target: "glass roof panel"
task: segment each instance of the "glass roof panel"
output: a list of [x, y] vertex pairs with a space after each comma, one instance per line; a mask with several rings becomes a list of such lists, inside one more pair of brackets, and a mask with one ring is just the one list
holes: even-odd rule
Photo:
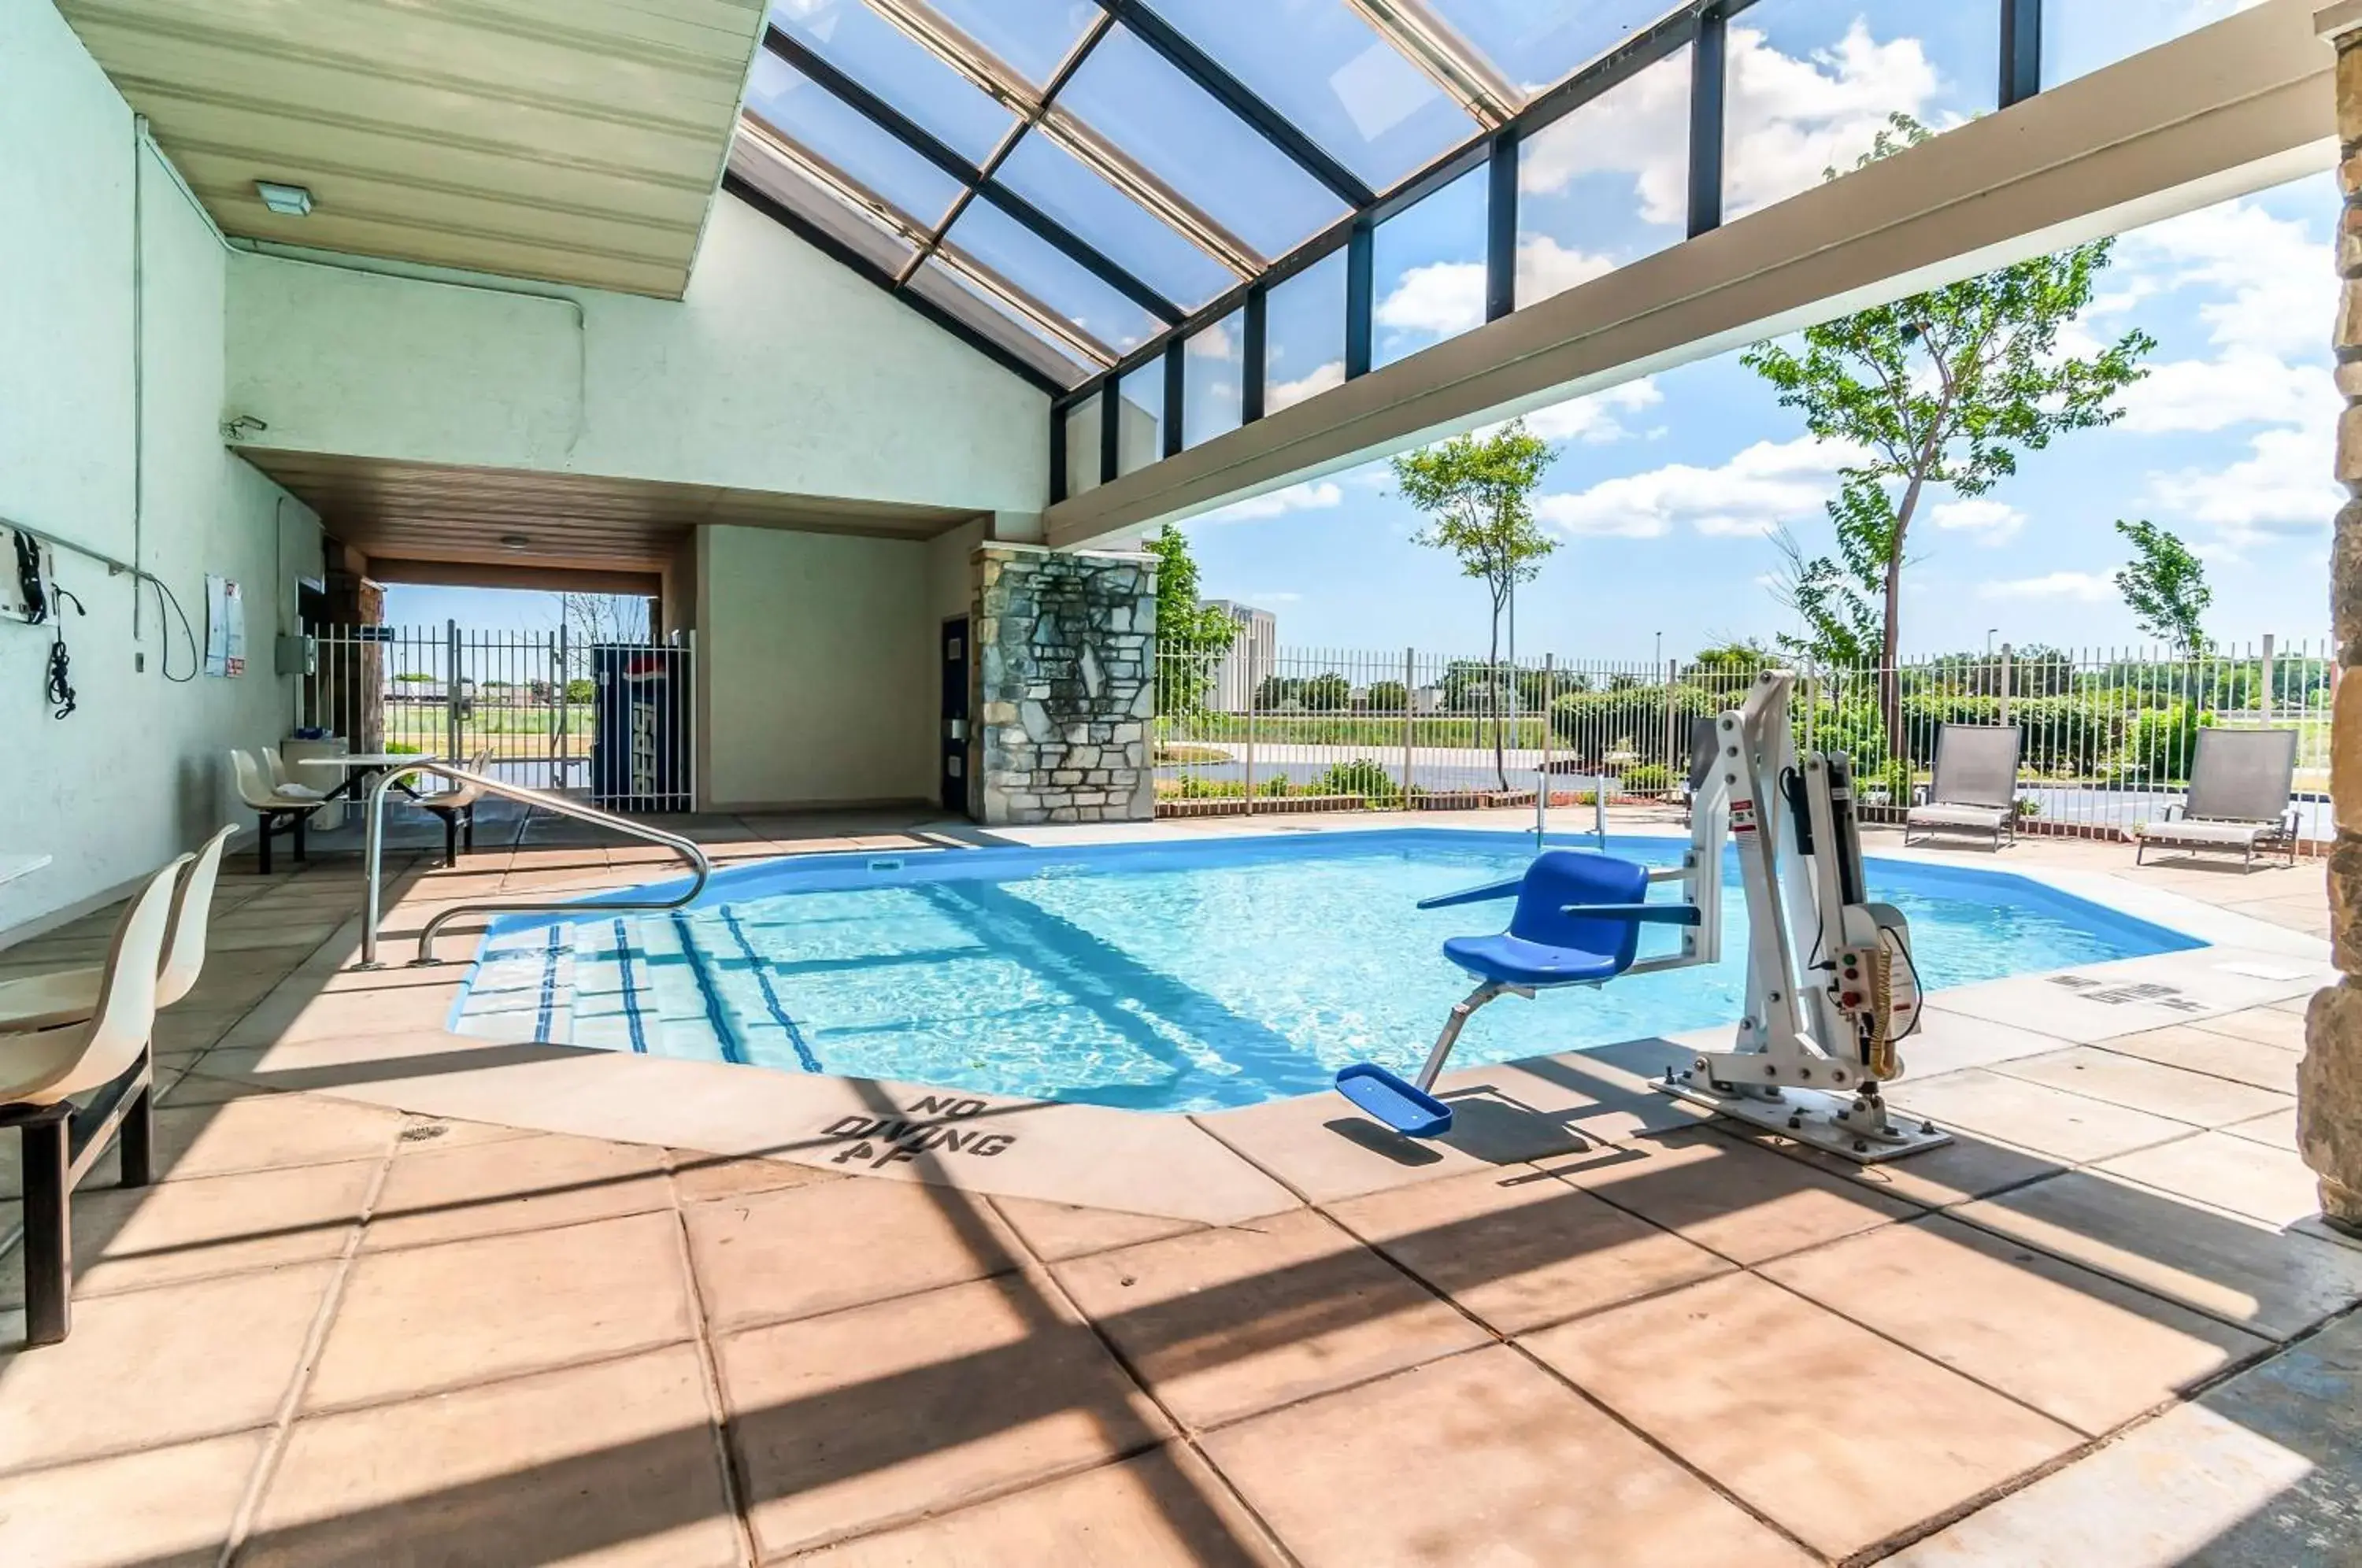
[[1101, 7], [1088, 0], [932, 0], [933, 9], [1037, 87], [1044, 87], [1092, 20], [1101, 14]]
[[1897, 112], [1939, 131], [1994, 108], [1999, 94], [1999, 28], [1990, 6], [1931, 5], [1925, 0], [1759, 0], [1727, 25], [1728, 93], [1726, 123], [1726, 216], [1734, 218], [1818, 185], [1828, 170], [1849, 172]]
[[1157, 11], [1254, 92], [1372, 185], [1384, 190], [1473, 135], [1480, 127], [1429, 75], [1377, 34], [1345, 0], [1159, 0]]
[[1160, 358], [1138, 368], [1119, 381], [1118, 418], [1119, 475], [1131, 473], [1160, 459], [1163, 455], [1163, 430], [1167, 412], [1164, 406], [1164, 367]]
[[797, 213], [801, 218], [866, 257], [889, 275], [898, 273], [908, 262], [914, 248], [911, 242], [866, 208], [847, 202], [834, 190], [820, 182], [742, 126], [732, 143], [730, 169], [747, 182]]
[[1243, 379], [1243, 312], [1235, 310], [1185, 339], [1183, 437], [1185, 446], [1194, 446], [1241, 425], [1242, 414]]
[[1486, 239], [1489, 170], [1481, 165], [1377, 226], [1373, 237], [1373, 367], [1381, 367], [1485, 324], [1487, 289]]
[[1274, 413], [1344, 382], [1345, 326], [1348, 257], [1341, 247], [1301, 272], [1273, 286], [1266, 296], [1265, 411]]
[[1029, 131], [998, 171], [1001, 182], [1152, 287], [1184, 307], [1194, 308], [1238, 281], [1227, 269], [1044, 136]]
[[772, 0], [769, 20], [973, 162], [982, 163], [1015, 121], [1013, 113], [974, 86], [933, 53], [857, 0]]
[[1096, 343], [1120, 351], [1139, 346], [1162, 326], [1150, 314], [988, 202], [971, 201], [944, 237], [944, 244], [986, 268], [1069, 322]]
[[1278, 256], [1346, 214], [1345, 204], [1119, 24], [1098, 44], [1061, 93], [1057, 102], [1268, 259]]
[[[1676, 0], [1431, 0], [1439, 13], [1505, 75], [1531, 95], [1558, 83], [1677, 8]], [[1956, 7], [1979, 11], [1978, 6]]]
[[2042, 86], [2046, 89], [2114, 63], [2258, 4], [2261, 0], [2191, 0], [2180, 5], [2127, 6], [2121, 0], [2047, 0], [2042, 14]]
[[1691, 51], [1676, 50], [1520, 142], [1517, 302], [1520, 309], [1678, 242], [1686, 237]]
[[1054, 381], [1071, 389], [1098, 369], [1078, 359], [1074, 351], [1010, 311], [940, 261], [931, 258], [922, 264], [908, 285], [911, 291], [941, 306], [1035, 366]]
[[757, 53], [746, 93], [746, 109], [814, 157], [931, 229], [941, 222], [962, 186], [940, 169], [767, 50]]

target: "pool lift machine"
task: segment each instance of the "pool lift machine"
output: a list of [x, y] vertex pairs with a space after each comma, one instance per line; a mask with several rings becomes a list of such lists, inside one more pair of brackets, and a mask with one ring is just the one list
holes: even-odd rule
[[[1890, 1111], [1881, 1088], [1904, 1071], [1897, 1044], [1919, 1027], [1921, 996], [1904, 915], [1866, 897], [1850, 765], [1842, 753], [1795, 753], [1789, 723], [1793, 673], [1764, 671], [1739, 707], [1716, 720], [1716, 755], [1692, 802], [1692, 838], [1678, 865], [1662, 868], [1566, 848], [1544, 851], [1520, 878], [1421, 901], [1422, 910], [1515, 898], [1518, 906], [1507, 933], [1447, 941], [1445, 955], [1481, 982], [1451, 1012], [1415, 1082], [1367, 1063], [1341, 1070], [1335, 1087], [1363, 1110], [1413, 1138], [1447, 1132], [1453, 1112], [1432, 1090], [1469, 1017], [1494, 999], [1718, 962], [1725, 841], [1734, 845], [1749, 916], [1746, 1010], [1731, 1050], [1703, 1053], [1654, 1083], [1656, 1089], [1860, 1164], [1885, 1161], [1951, 1142], [1934, 1125]], [[1681, 928], [1679, 951], [1640, 958], [1637, 940], [1644, 924]], [[1646, 890], [1654, 882], [1680, 882], [1682, 901], [1648, 903]]]

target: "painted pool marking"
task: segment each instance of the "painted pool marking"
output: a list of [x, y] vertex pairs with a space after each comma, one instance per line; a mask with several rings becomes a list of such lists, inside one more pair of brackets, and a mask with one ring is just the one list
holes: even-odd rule
[[748, 1066], [747, 1055], [722, 1004], [719, 988], [694, 940], [693, 930], [686, 915], [677, 911], [671, 916], [683, 956], [691, 970], [703, 1000], [706, 1017], [725, 1062]]
[[817, 1075], [823, 1070], [797, 1024], [785, 1010], [777, 994], [766, 965], [746, 936], [733, 908], [723, 905], [718, 911], [755, 976], [768, 1013], [787, 1035], [804, 1071]]
[[647, 1043], [632, 965], [634, 955], [625, 921], [619, 916], [613, 924], [622, 983], [622, 1002], [627, 1022], [633, 1052], [646, 1055]]
[[[988, 1158], [996, 1156], [1019, 1142], [1019, 1134], [959, 1129], [950, 1124], [979, 1115], [989, 1108], [983, 1099], [929, 1095], [906, 1107], [897, 1106], [900, 1115], [874, 1117], [859, 1113], [844, 1115], [820, 1130], [820, 1135], [839, 1146], [829, 1163], [842, 1165], [857, 1161], [879, 1169], [890, 1164], [913, 1162], [921, 1154], [957, 1154]], [[872, 1145], [885, 1144], [883, 1154]]]
[[564, 927], [552, 925], [544, 952], [544, 960], [534, 1039], [547, 1040], [552, 1031], [557, 987], [557, 969]]
[[2152, 1004], [2167, 1010], [2184, 1012], [2203, 1012], [2206, 1005], [2185, 996], [2181, 988], [2158, 982], [2129, 982], [2111, 987], [2105, 982], [2074, 973], [2048, 977], [2049, 983], [2070, 989], [2084, 999], [2112, 1006], [2133, 1002]]

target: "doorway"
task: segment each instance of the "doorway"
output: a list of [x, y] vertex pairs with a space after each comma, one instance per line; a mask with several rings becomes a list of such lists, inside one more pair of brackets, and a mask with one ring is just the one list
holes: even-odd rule
[[942, 631], [940, 801], [944, 810], [965, 816], [969, 813], [968, 745], [969, 725], [969, 619], [964, 616], [944, 621]]

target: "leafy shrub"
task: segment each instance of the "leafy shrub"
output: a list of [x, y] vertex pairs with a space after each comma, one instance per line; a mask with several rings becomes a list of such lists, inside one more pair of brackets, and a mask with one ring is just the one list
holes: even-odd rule
[[2198, 732], [2205, 719], [2191, 703], [2177, 701], [2165, 706], [2142, 712], [2134, 723], [2126, 745], [2127, 761], [2149, 782], [2161, 783], [2186, 781]]
[[1360, 795], [1371, 801], [1392, 800], [1397, 792], [1394, 781], [1381, 764], [1365, 756], [1334, 764], [1308, 788], [1315, 794]]
[[1650, 763], [1630, 767], [1624, 770], [1621, 781], [1624, 791], [1634, 794], [1661, 794], [1669, 790], [1672, 783], [1671, 770], [1665, 765]]

